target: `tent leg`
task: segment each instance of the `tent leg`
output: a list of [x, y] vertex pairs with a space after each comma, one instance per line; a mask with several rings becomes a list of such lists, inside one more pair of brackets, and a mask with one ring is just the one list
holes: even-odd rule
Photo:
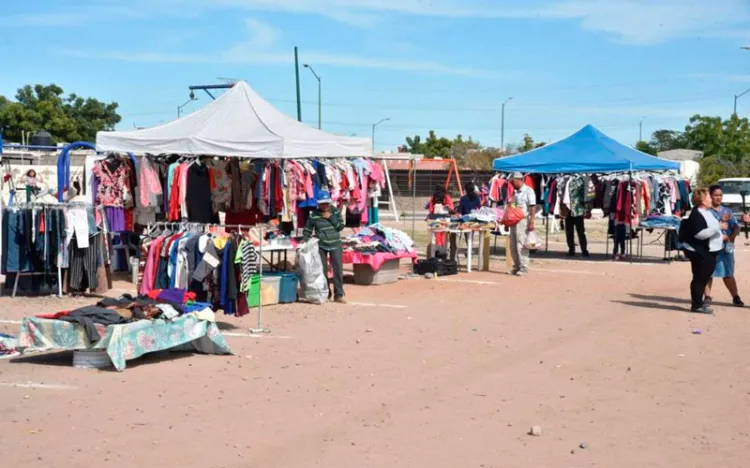
[[545, 253], [549, 252], [548, 251], [549, 237], [549, 228], [550, 230], [549, 224], [550, 226], [549, 216], [547, 216], [545, 223], [546, 228], [545, 237]]

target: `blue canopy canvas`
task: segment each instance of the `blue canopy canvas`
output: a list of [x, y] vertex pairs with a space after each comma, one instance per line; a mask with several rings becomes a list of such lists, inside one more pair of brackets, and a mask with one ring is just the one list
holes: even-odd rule
[[607, 136], [592, 125], [587, 125], [576, 133], [558, 142], [516, 156], [494, 159], [493, 170], [504, 172], [543, 173], [603, 173], [652, 170], [651, 171], [679, 170], [681, 164], [652, 156], [620, 143]]

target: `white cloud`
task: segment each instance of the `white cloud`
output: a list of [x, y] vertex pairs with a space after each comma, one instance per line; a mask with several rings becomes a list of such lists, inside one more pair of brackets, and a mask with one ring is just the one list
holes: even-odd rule
[[[349, 18], [356, 18], [355, 24], [372, 24], [379, 15], [397, 14], [457, 18], [477, 18], [562, 20], [579, 21], [583, 29], [607, 34], [621, 42], [637, 44], [651, 44], [681, 37], [698, 35], [715, 36], [721, 35], [727, 28], [746, 25], [750, 18], [750, 5], [744, 0], [624, 0], [414, 0], [216, 0], [211, 4], [257, 10], [320, 15], [347, 22]], [[369, 22], [362, 20], [368, 16], [372, 18]]]
[[[249, 35], [248, 39], [232, 46], [225, 51], [214, 54], [184, 53], [167, 53], [148, 51], [102, 51], [98, 52], [65, 50], [60, 51], [65, 55], [80, 58], [109, 60], [131, 62], [200, 64], [234, 64], [273, 65], [293, 63], [293, 55], [289, 52], [278, 51], [274, 47], [281, 35], [280, 31], [271, 25], [252, 18], [245, 20]], [[482, 74], [479, 70], [469, 68], [455, 67], [432, 61], [383, 58], [325, 52], [305, 51], [302, 60], [320, 65], [433, 73], [442, 74], [471, 75]]]
[[[134, 62], [161, 63], [206, 64], [259, 65], [269, 65], [292, 64], [294, 60], [293, 54], [281, 52], [258, 52], [246, 53], [246, 48], [239, 46], [217, 55], [195, 54], [173, 54], [149, 52], [128, 52], [118, 51], [86, 52], [71, 50], [61, 50], [63, 55], [77, 58]], [[419, 72], [441, 74], [474, 75], [482, 72], [474, 69], [455, 67], [435, 62], [424, 61], [398, 60], [322, 52], [305, 52], [304, 60], [318, 65]]]
[[738, 41], [749, 37], [747, 25], [750, 20], [750, 3], [746, 0], [314, 0], [113, 0], [106, 2], [90, 0], [78, 10], [67, 10], [61, 14], [50, 13], [13, 16], [0, 19], [0, 24], [7, 26], [45, 26], [53, 24], [79, 24], [83, 21], [112, 21], [124, 18], [131, 19], [150, 17], [173, 17], [192, 16], [218, 9], [288, 13], [323, 16], [358, 27], [383, 27], [395, 15], [454, 18], [515, 19], [578, 22], [584, 30], [605, 34], [619, 42], [634, 44], [651, 44], [686, 37], [716, 37]]

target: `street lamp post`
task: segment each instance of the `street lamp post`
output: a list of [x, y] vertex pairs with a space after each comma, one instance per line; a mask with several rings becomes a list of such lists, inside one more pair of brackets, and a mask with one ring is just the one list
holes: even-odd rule
[[304, 64], [303, 66], [311, 71], [313, 75], [314, 75], [318, 82], [318, 128], [321, 129], [322, 127], [322, 103], [321, 99], [322, 93], [322, 86], [320, 77], [309, 64]]
[[740, 98], [749, 92], [750, 92], [750, 89], [748, 89], [746, 90], [740, 94], [734, 96], [734, 108], [733, 115], [737, 116], [737, 102], [739, 98]]
[[390, 121], [390, 118], [385, 118], [372, 125], [372, 152], [374, 157], [375, 151], [375, 131], [376, 127], [383, 123], [387, 121]]
[[189, 94], [190, 99], [186, 102], [183, 104], [178, 106], [177, 109], [177, 114], [178, 120], [181, 116], [181, 112], [183, 108], [192, 102], [198, 100], [198, 99], [195, 95], [195, 94], [191, 89], [190, 96]]
[[505, 146], [504, 145], [504, 136], [505, 126], [504, 128], [505, 120], [505, 108], [506, 104], [512, 100], [514, 98], [510, 97], [502, 104], [501, 113], [501, 151], [504, 151]]

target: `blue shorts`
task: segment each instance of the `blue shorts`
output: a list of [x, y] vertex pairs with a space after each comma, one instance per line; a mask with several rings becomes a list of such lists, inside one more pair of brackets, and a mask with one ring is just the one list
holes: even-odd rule
[[735, 257], [734, 252], [727, 252], [726, 250], [722, 250], [717, 257], [716, 262], [716, 266], [712, 276], [716, 278], [729, 278], [734, 277], [735, 273]]

